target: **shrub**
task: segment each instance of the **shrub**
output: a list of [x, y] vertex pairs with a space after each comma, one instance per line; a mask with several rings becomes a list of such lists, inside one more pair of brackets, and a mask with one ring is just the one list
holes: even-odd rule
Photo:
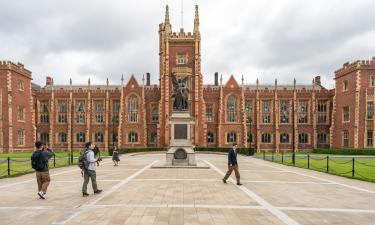
[[[214, 147], [196, 147], [195, 151], [200, 151], [205, 152], [203, 151], [210, 152], [222, 152], [227, 153], [230, 149], [231, 148]], [[249, 156], [254, 155], [255, 151], [255, 149], [253, 148], [238, 148], [240, 154]]]
[[147, 152], [160, 151], [164, 151], [168, 150], [166, 148], [154, 147], [135, 147], [131, 148], [123, 148], [116, 150], [121, 154], [131, 153], [142, 152]]

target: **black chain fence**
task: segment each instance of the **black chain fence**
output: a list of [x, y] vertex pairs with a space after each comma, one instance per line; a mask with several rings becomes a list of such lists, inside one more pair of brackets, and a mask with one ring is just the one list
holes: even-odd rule
[[277, 154], [273, 152], [271, 154], [267, 154], [263, 151], [263, 155], [255, 157], [257, 158], [286, 165], [309, 169], [336, 175], [373, 182], [375, 182], [375, 156], [328, 156], [314, 155], [306, 154], [308, 155], [285, 154], [282, 152]]

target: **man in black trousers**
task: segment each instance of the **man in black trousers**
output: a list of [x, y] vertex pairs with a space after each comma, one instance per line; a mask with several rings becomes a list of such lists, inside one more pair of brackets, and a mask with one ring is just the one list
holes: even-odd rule
[[224, 183], [228, 183], [226, 181], [229, 177], [234, 169], [235, 172], [236, 179], [237, 181], [237, 185], [242, 185], [240, 182], [240, 174], [238, 170], [237, 155], [237, 144], [235, 143], [233, 143], [233, 147], [228, 153], [228, 170], [224, 178], [222, 179]]

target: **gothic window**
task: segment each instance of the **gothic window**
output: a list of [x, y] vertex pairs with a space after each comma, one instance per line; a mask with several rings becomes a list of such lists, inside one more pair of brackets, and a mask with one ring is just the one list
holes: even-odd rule
[[75, 108], [76, 108], [75, 112], [76, 114], [76, 123], [81, 123], [81, 124], [85, 123], [85, 101], [83, 100], [77, 100], [76, 103]]
[[227, 102], [227, 121], [230, 122], [237, 122], [237, 99], [236, 97], [232, 95], [233, 96], [229, 96]]
[[304, 124], [308, 123], [308, 101], [306, 101], [302, 100], [298, 102], [298, 123]]
[[40, 102], [40, 123], [48, 124], [49, 122], [49, 103], [47, 102]]
[[18, 121], [25, 121], [25, 108], [21, 106], [18, 106], [17, 111], [17, 117]]
[[374, 103], [372, 102], [367, 102], [367, 118], [369, 119], [373, 119], [374, 111]]
[[262, 101], [262, 123], [271, 123], [271, 101], [269, 100], [264, 100], [266, 101]]
[[63, 124], [68, 122], [67, 115], [68, 110], [68, 106], [67, 101], [59, 100], [57, 104], [58, 119], [58, 123], [59, 123]]
[[138, 122], [138, 97], [135, 95], [131, 95], [128, 99], [128, 121], [131, 122]]
[[327, 109], [327, 100], [319, 100], [317, 106], [317, 123], [322, 124], [328, 123], [327, 122], [327, 116], [328, 118], [327, 112], [328, 114]]
[[95, 122], [98, 123], [104, 123], [104, 102], [102, 101], [94, 101], [95, 117], [94, 115], [95, 119]]
[[153, 143], [157, 143], [157, 133], [156, 132], [152, 132], [150, 135], [150, 142]]
[[237, 140], [237, 135], [234, 131], [230, 131], [232, 132], [227, 133], [227, 143], [235, 143]]
[[115, 124], [119, 124], [119, 119], [120, 105], [120, 101], [116, 100], [115, 99], [112, 103], [112, 123]]
[[343, 131], [342, 146], [345, 147], [349, 147], [349, 133], [346, 129], [345, 131]]
[[317, 136], [317, 143], [320, 144], [327, 144], [328, 142], [327, 133], [318, 133]]
[[300, 133], [299, 136], [299, 143], [303, 144], [307, 144], [308, 142], [308, 134], [304, 133]]
[[61, 133], [58, 133], [58, 142], [61, 143], [66, 143], [67, 141], [67, 133], [63, 132], [59, 132]]
[[85, 133], [84, 132], [80, 132], [76, 134], [76, 142], [81, 143], [85, 142]]
[[151, 114], [152, 122], [156, 122], [154, 123], [158, 122], [159, 118], [159, 115], [158, 104], [153, 104], [151, 108]]
[[132, 131], [132, 133], [131, 131], [128, 135], [128, 142], [131, 143], [137, 143], [138, 141], [138, 135], [137, 133]]
[[245, 107], [246, 119], [246, 123], [250, 124], [251, 122], [252, 124], [252, 114], [253, 108], [252, 101], [247, 100], [245, 103]]
[[95, 142], [100, 142], [98, 143], [104, 142], [104, 134], [101, 132], [97, 132], [96, 134], [95, 132], [94, 138]]
[[206, 121], [208, 122], [212, 122], [213, 120], [213, 109], [212, 105], [206, 105]]
[[281, 133], [280, 136], [280, 143], [286, 144], [284, 143], [289, 143], [289, 134], [285, 133]]
[[262, 143], [271, 143], [271, 135], [268, 133], [263, 133], [261, 137], [262, 141]]
[[289, 101], [281, 101], [280, 104], [280, 123], [289, 123], [289, 119], [290, 115], [289, 116], [290, 109], [290, 105]]
[[19, 129], [18, 132], [18, 144], [19, 146], [23, 146], [25, 143], [25, 130], [23, 129]]
[[210, 131], [210, 132], [207, 133], [207, 143], [214, 143], [214, 133]]
[[44, 133], [40, 133], [40, 141], [44, 143], [49, 143], [49, 133], [45, 132]]
[[345, 106], [344, 108], [343, 106], [343, 121], [345, 122], [349, 122], [350, 118], [350, 115], [349, 106]]

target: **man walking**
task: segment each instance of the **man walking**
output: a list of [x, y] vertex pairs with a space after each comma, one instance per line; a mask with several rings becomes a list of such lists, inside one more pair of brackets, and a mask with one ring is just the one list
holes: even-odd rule
[[47, 145], [40, 141], [35, 142], [36, 151], [32, 154], [31, 159], [32, 168], [35, 169], [36, 173], [36, 177], [38, 186], [38, 195], [41, 199], [45, 199], [45, 197], [50, 181], [49, 168], [48, 161], [54, 154], [54, 152], [47, 147]]
[[233, 147], [228, 153], [228, 170], [224, 178], [222, 179], [224, 183], [228, 183], [226, 181], [229, 177], [234, 169], [235, 172], [236, 179], [237, 181], [237, 185], [242, 185], [240, 182], [240, 174], [238, 170], [237, 155], [237, 144], [235, 143], [233, 143]]
[[88, 162], [88, 168], [84, 170], [84, 180], [82, 190], [83, 197], [90, 196], [87, 192], [87, 187], [90, 177], [91, 181], [94, 192], [94, 194], [98, 194], [102, 192], [102, 190], [98, 189], [96, 179], [96, 164], [98, 159], [96, 158], [94, 153], [93, 150], [95, 146], [92, 142], [89, 142], [85, 144], [85, 148], [83, 153], [85, 157]]

